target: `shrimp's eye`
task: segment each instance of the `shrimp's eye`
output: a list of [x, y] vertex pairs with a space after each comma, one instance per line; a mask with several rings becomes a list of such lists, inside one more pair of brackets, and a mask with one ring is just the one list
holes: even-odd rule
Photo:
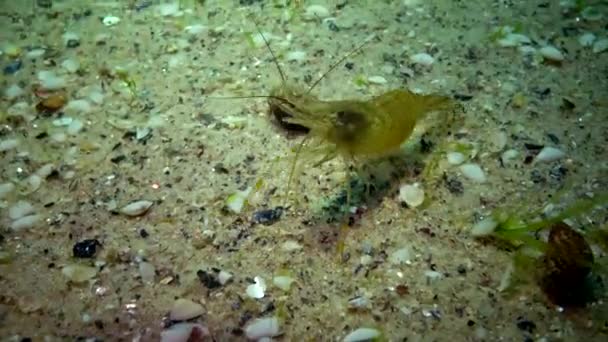
[[360, 113], [352, 111], [340, 111], [335, 114], [335, 128], [338, 136], [340, 140], [345, 141], [354, 141], [358, 133], [365, 129], [367, 122], [364, 115]]

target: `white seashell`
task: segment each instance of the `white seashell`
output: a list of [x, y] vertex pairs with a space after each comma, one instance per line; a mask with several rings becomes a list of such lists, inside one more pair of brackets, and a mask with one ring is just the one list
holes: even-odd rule
[[460, 169], [464, 176], [473, 181], [479, 183], [483, 183], [486, 181], [486, 177], [484, 172], [479, 165], [470, 163], [468, 164], [464, 164], [460, 166]]
[[498, 45], [502, 47], [512, 47], [519, 46], [523, 44], [530, 44], [531, 42], [530, 38], [522, 34], [514, 33], [508, 33], [502, 38], [497, 41]]
[[72, 100], [67, 103], [63, 110], [67, 115], [72, 115], [82, 113], [87, 113], [91, 111], [91, 107], [90, 103], [86, 100], [82, 99], [77, 99], [79, 100]]
[[142, 215], [148, 211], [153, 204], [153, 202], [145, 200], [141, 200], [139, 201], [133, 202], [127, 205], [120, 209], [120, 213], [121, 213], [128, 216], [138, 216]]
[[181, 298], [176, 300], [170, 312], [169, 316], [171, 320], [178, 321], [182, 321], [191, 319], [200, 316], [204, 313], [204, 309], [202, 305], [194, 302], [188, 299]]
[[10, 224], [10, 228], [15, 231], [17, 231], [31, 228], [35, 226], [41, 219], [42, 218], [41, 216], [36, 214], [31, 214], [33, 215], [28, 215], [20, 218], [14, 221]]
[[536, 157], [536, 161], [543, 162], [550, 162], [555, 161], [561, 159], [565, 157], [565, 153], [559, 149], [553, 147], [549, 147], [547, 146], [542, 149]]
[[565, 59], [561, 51], [556, 48], [553, 46], [548, 45], [543, 47], [539, 49], [539, 51], [542, 56], [546, 59], [559, 62], [564, 60]]
[[417, 183], [410, 185], [411, 184], [402, 185], [399, 190], [399, 200], [406, 203], [410, 207], [414, 208], [421, 205], [424, 201], [425, 197], [424, 195], [424, 191]]
[[255, 283], [247, 286], [246, 293], [250, 298], [259, 299], [263, 298], [265, 295], [266, 285], [264, 280], [260, 277], [255, 277], [254, 280]]
[[65, 59], [61, 64], [61, 65], [64, 69], [70, 73], [74, 73], [78, 71], [80, 68], [80, 64], [77, 60], [73, 59]]
[[379, 337], [380, 337], [381, 333], [377, 329], [369, 328], [359, 328], [345, 336], [343, 342], [355, 342], [370, 341]]
[[514, 149], [510, 149], [502, 153], [501, 158], [503, 163], [505, 164], [509, 161], [515, 159], [519, 154], [520, 153], [516, 150]]
[[221, 285], [225, 285], [227, 283], [232, 279], [233, 275], [227, 271], [221, 270], [218, 275], [218, 280]]
[[37, 75], [39, 82], [40, 80], [41, 87], [47, 90], [57, 90], [65, 87], [67, 82], [61, 77], [56, 76], [54, 72], [48, 71], [40, 71]]
[[435, 60], [432, 56], [426, 53], [420, 53], [413, 55], [409, 58], [412, 63], [426, 66], [429, 66], [433, 64]]
[[199, 24], [195, 24], [195, 25], [186, 26], [184, 30], [185, 31], [189, 34], [194, 35], [199, 35], [206, 31], [207, 29], [207, 27], [203, 25]]
[[279, 325], [279, 320], [275, 317], [270, 317], [268, 318], [264, 318], [256, 319], [245, 327], [245, 334], [248, 339], [254, 340], [258, 340], [263, 338], [272, 337], [279, 335], [280, 330]]

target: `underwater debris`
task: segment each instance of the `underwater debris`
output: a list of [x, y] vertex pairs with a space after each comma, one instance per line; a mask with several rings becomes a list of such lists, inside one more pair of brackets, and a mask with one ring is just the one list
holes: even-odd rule
[[252, 217], [251, 221], [255, 224], [271, 225], [277, 222], [281, 217], [283, 213], [284, 208], [280, 206], [273, 209], [266, 209], [255, 212]]

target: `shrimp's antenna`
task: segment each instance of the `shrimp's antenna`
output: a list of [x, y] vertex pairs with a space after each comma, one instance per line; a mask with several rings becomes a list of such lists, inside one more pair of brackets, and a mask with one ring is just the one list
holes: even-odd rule
[[283, 84], [285, 84], [287, 79], [283, 71], [278, 62], [278, 60], [268, 41], [262, 32], [258, 23], [255, 19], [252, 18], [253, 21], [256, 27], [257, 32], [259, 33], [263, 40], [272, 57], [273, 57], [273, 62], [275, 65], [281, 78]]
[[345, 55], [332, 65], [330, 67], [324, 74], [311, 85], [306, 93], [307, 95], [311, 93], [311, 92], [320, 82], [322, 80], [332, 71], [345, 60], [356, 53], [360, 51], [369, 41], [375, 37], [376, 36], [372, 34], [367, 38], [358, 46], [353, 49]]

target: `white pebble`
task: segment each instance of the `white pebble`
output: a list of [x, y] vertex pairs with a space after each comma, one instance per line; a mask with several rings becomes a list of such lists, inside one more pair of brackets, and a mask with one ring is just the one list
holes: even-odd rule
[[1, 141], [0, 142], [0, 152], [5, 152], [14, 149], [19, 145], [19, 141], [16, 139], [9, 139]]
[[505, 164], [510, 161], [516, 158], [519, 154], [520, 153], [516, 150], [514, 149], [510, 149], [502, 153], [501, 158], [502, 162]]
[[304, 17], [307, 19], [312, 20], [319, 19], [323, 19], [329, 16], [330, 15], [329, 11], [325, 6], [319, 5], [309, 5], [305, 10]]
[[99, 90], [94, 90], [89, 93], [88, 97], [93, 103], [98, 104], [98, 105], [103, 103], [104, 97], [103, 93]]
[[434, 282], [443, 278], [445, 276], [440, 272], [439, 272], [431, 270], [428, 270], [424, 273], [429, 282]]
[[292, 51], [287, 53], [286, 58], [289, 61], [303, 61], [306, 57], [306, 52], [299, 50], [295, 51]]
[[40, 81], [41, 87], [47, 90], [57, 90], [65, 87], [67, 82], [61, 77], [56, 76], [53, 72], [49, 71], [40, 71], [37, 76], [39, 81]]
[[587, 33], [582, 34], [578, 39], [579, 44], [582, 46], [587, 47], [592, 46], [596, 38], [595, 34], [594, 34], [590, 32], [585, 32]]
[[138, 216], [142, 215], [148, 211], [153, 204], [153, 202], [145, 200], [139, 200], [141, 201], [136, 201], [129, 204], [120, 209], [120, 213], [121, 213], [128, 216]]
[[109, 15], [111, 16], [105, 16], [102, 20], [102, 21], [105, 26], [113, 26], [119, 23], [120, 22], [120, 18], [115, 16]]
[[410, 262], [411, 260], [411, 255], [409, 249], [406, 247], [397, 250], [394, 252], [389, 256], [389, 260], [392, 264], [399, 265], [406, 264]]
[[435, 60], [432, 56], [426, 53], [420, 53], [413, 55], [409, 58], [412, 63], [426, 66], [429, 66], [433, 64]]
[[64, 69], [70, 73], [74, 73], [78, 71], [80, 68], [80, 64], [77, 60], [73, 59], [65, 59], [61, 64], [61, 65]]
[[23, 95], [24, 91], [22, 88], [15, 84], [13, 84], [9, 86], [4, 90], [4, 95], [7, 99], [12, 100], [22, 95]]
[[280, 330], [278, 318], [274, 317], [267, 318], [256, 319], [245, 327], [245, 334], [248, 339], [254, 340], [258, 340], [264, 338], [270, 338], [279, 335]]
[[160, 342], [187, 342], [192, 340], [191, 337], [195, 335], [192, 331], [197, 330], [196, 336], [206, 337], [210, 336], [209, 330], [201, 324], [193, 323], [179, 323], [173, 325], [168, 329], [161, 331], [161, 337]]
[[36, 174], [31, 174], [27, 179], [28, 184], [31, 192], [37, 191], [40, 187], [42, 183], [43, 179], [38, 175]]
[[155, 266], [148, 262], [140, 262], [138, 266], [138, 269], [143, 282], [147, 284], [155, 283], [154, 282], [156, 269], [155, 271]]
[[479, 183], [483, 183], [486, 181], [486, 177], [484, 172], [479, 165], [470, 163], [468, 164], [464, 164], [460, 166], [460, 169], [464, 176], [473, 181]]
[[297, 242], [292, 240], [288, 240], [283, 243], [282, 246], [281, 246], [284, 251], [290, 252], [299, 250], [303, 248], [302, 245]]
[[522, 34], [514, 33], [508, 33], [502, 38], [497, 41], [498, 45], [502, 47], [513, 47], [520, 46], [523, 44], [530, 44], [531, 42], [530, 38]]
[[43, 56], [46, 51], [45, 49], [37, 48], [39, 49], [34, 49], [27, 52], [26, 54], [26, 58], [31, 59], [35, 59], [40, 57]]
[[559, 62], [564, 60], [564, 56], [560, 50], [553, 46], [548, 45], [543, 47], [542, 46], [539, 51], [542, 56], [546, 59]]
[[292, 283], [294, 282], [294, 279], [288, 276], [277, 276], [273, 278], [273, 284], [277, 287], [284, 291], [289, 291]]
[[255, 284], [251, 284], [247, 286], [246, 293], [250, 298], [259, 299], [263, 298], [265, 295], [266, 285], [264, 280], [260, 277], [255, 276], [254, 280]]
[[373, 84], [386, 84], [387, 82], [387, 81], [384, 77], [376, 75], [377, 76], [372, 76], [368, 77], [368, 81]]
[[28, 229], [33, 227], [39, 222], [42, 217], [40, 215], [34, 214], [32, 215], [28, 215], [20, 218], [12, 222], [10, 226], [12, 230], [19, 231], [19, 230]]
[[71, 281], [75, 283], [82, 283], [87, 281], [95, 277], [97, 273], [97, 269], [94, 267], [87, 266], [75, 264], [71, 265], [68, 265], [62, 268], [62, 274], [68, 278]]
[[207, 27], [203, 25], [199, 24], [195, 24], [195, 25], [186, 26], [184, 30], [185, 31], [189, 34], [196, 36], [201, 34], [207, 30]]
[[9, 218], [13, 220], [16, 220], [25, 216], [31, 214], [35, 211], [35, 208], [29, 202], [23, 201], [19, 201], [9, 208]]
[[77, 134], [83, 129], [84, 125], [82, 121], [78, 120], [73, 120], [67, 127], [67, 133], [71, 135], [75, 135]]
[[218, 275], [218, 280], [221, 285], [225, 285], [226, 284], [232, 279], [233, 275], [229, 272], [222, 270], [221, 270]]
[[476, 237], [485, 236], [489, 235], [494, 232], [495, 228], [499, 225], [498, 224], [492, 217], [488, 217], [476, 223], [473, 227], [471, 231], [471, 234]]
[[66, 116], [61, 117], [61, 118], [53, 120], [52, 123], [55, 126], [59, 127], [64, 126], [68, 126], [73, 120], [73, 118]]
[[38, 170], [36, 170], [35, 174], [43, 178], [47, 178], [53, 171], [55, 168], [55, 166], [53, 164], [49, 163], [42, 165]]
[[344, 338], [343, 342], [355, 342], [370, 341], [380, 337], [381, 333], [377, 329], [369, 328], [358, 328], [350, 333]]
[[180, 7], [180, 3], [178, 2], [172, 2], [174, 3], [169, 3], [161, 4], [157, 6], [157, 13], [161, 15], [166, 17], [171, 16], [177, 16], [181, 15]]
[[542, 149], [536, 157], [535, 159], [540, 162], [550, 162], [558, 160], [564, 157], [565, 157], [565, 153], [559, 149], [552, 147], [547, 146]]
[[71, 32], [67, 32], [62, 35], [63, 42], [64, 40], [64, 45], [66, 45], [70, 40], [74, 40], [79, 41], [80, 39], [80, 38], [77, 33]]
[[447, 155], [447, 159], [448, 163], [454, 165], [458, 165], [462, 164], [465, 160], [465, 155], [459, 152], [448, 152]]
[[15, 189], [15, 185], [13, 183], [7, 182], [8, 183], [4, 183], [0, 184], [0, 199], [3, 199]]
[[176, 321], [182, 321], [191, 319], [200, 316], [204, 313], [204, 309], [202, 305], [194, 302], [188, 299], [180, 298], [175, 301], [169, 315], [170, 319]]
[[595, 53], [600, 53], [605, 51], [608, 50], [608, 38], [602, 38], [604, 39], [597, 40], [593, 45], [592, 51]]
[[414, 184], [406, 184], [401, 186], [399, 190], [399, 200], [406, 203], [409, 206], [413, 208], [419, 206], [423, 203], [425, 198], [424, 194], [424, 190], [416, 183]]
[[72, 100], [67, 103], [63, 110], [66, 114], [71, 115], [79, 113], [87, 113], [91, 111], [91, 107], [90, 103], [86, 100], [82, 99], [77, 99], [79, 100]]
[[249, 187], [243, 191], [238, 191], [228, 197], [226, 201], [226, 205], [228, 209], [235, 213], [240, 213], [244, 207], [247, 199], [253, 188]]

